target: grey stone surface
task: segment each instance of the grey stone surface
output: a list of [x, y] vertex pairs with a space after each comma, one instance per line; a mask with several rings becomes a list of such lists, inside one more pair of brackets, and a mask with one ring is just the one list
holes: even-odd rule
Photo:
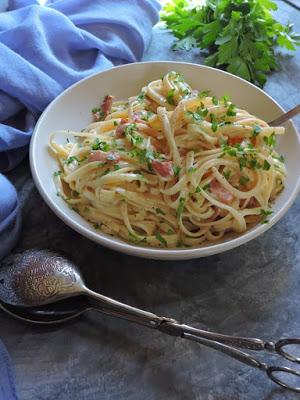
[[[197, 326], [229, 334], [244, 335], [276, 340], [282, 337], [300, 336], [300, 250], [299, 246], [300, 224], [300, 198], [296, 201], [284, 218], [267, 233], [243, 246], [223, 254], [191, 261], [165, 262], [139, 259], [120, 254], [94, 244], [70, 229], [53, 214], [40, 197], [32, 182], [27, 160], [8, 176], [18, 188], [23, 210], [23, 231], [17, 250], [35, 247], [52, 249], [66, 254], [79, 264], [88, 283], [95, 290], [129, 304]], [[0, 335], [9, 350], [15, 366], [20, 400], [124, 400], [292, 400], [300, 397], [280, 389], [266, 378], [264, 373], [243, 365], [213, 350], [122, 321], [91, 312], [80, 319], [62, 326], [52, 327], [36, 327], [16, 321], [0, 312]], [[300, 55], [298, 49], [297, 56], [283, 60], [281, 70], [270, 77], [265, 89], [287, 109], [300, 101]], [[173, 37], [165, 31], [155, 30], [152, 43], [145, 56], [145, 60], [163, 59], [204, 62], [196, 50], [189, 54], [168, 50]], [[300, 14], [287, 5], [280, 3], [280, 20], [293, 20], [300, 31]], [[264, 358], [271, 364], [291, 365], [278, 357], [268, 355]], [[263, 359], [265, 354], [257, 354], [258, 358]]]

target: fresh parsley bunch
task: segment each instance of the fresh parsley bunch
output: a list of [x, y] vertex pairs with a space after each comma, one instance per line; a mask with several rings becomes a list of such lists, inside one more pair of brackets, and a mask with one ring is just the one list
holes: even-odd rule
[[198, 47], [206, 50], [207, 54], [205, 61], [207, 65], [223, 69], [261, 86], [266, 82], [266, 73], [276, 69], [277, 65], [275, 50], [277, 45], [290, 50], [296, 50], [296, 46], [300, 46], [300, 35], [293, 33], [293, 24], [282, 25], [274, 19], [271, 12], [277, 9], [277, 5], [272, 0], [206, 0], [205, 5], [191, 7], [189, 0], [172, 0], [164, 8], [161, 18], [167, 26], [179, 40], [174, 43], [173, 48], [189, 50], [193, 47]]

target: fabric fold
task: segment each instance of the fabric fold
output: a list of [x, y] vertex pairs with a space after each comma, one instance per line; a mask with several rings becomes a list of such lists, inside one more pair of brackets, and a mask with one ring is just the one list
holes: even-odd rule
[[[11, 158], [9, 153], [25, 146], [29, 143], [36, 118], [51, 101], [67, 87], [87, 76], [119, 64], [138, 61], [150, 42], [152, 26], [158, 21], [159, 2], [155, 0], [79, 0], [67, 0], [49, 1], [46, 6], [41, 6], [35, 1], [10, 0], [9, 11], [0, 14], [0, 98], [0, 167], [2, 171], [15, 166], [12, 162], [6, 163]], [[4, 124], [6, 118], [14, 116], [22, 107], [26, 108], [29, 114], [35, 116], [31, 124], [22, 130]]]

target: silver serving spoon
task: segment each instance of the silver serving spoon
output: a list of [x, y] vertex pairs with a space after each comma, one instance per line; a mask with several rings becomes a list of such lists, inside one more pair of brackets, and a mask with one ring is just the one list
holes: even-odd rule
[[287, 112], [283, 114], [279, 117], [275, 119], [268, 123], [269, 126], [279, 126], [283, 124], [300, 113], [300, 104], [295, 107]]
[[[32, 250], [16, 256], [8, 258], [0, 271], [0, 305], [2, 309], [10, 314], [26, 321], [38, 323], [51, 323], [74, 318], [87, 310], [94, 309], [106, 314], [128, 320], [160, 331], [167, 334], [194, 341], [224, 353], [245, 364], [265, 372], [270, 379], [279, 385], [300, 394], [300, 388], [290, 384], [288, 379], [291, 375], [300, 377], [300, 371], [285, 367], [270, 366], [258, 360], [251, 355], [234, 347], [252, 350], [273, 352], [292, 362], [300, 363], [300, 359], [287, 352], [283, 347], [291, 345], [300, 345], [300, 338], [281, 339], [275, 343], [258, 339], [230, 336], [203, 330], [179, 323], [173, 319], [160, 316], [122, 303], [92, 291], [86, 287], [77, 266], [65, 258], [45, 250]], [[277, 377], [277, 373], [281, 373], [281, 377]]]

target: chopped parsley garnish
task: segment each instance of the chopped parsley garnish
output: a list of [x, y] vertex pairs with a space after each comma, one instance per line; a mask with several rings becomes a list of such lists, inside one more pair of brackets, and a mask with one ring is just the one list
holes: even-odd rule
[[210, 90], [207, 90], [199, 92], [198, 97], [199, 98], [201, 99], [205, 97], [208, 97], [210, 93]]
[[58, 170], [59, 171], [55, 171], [53, 174], [54, 177], [60, 176], [62, 173], [62, 171]]
[[240, 170], [243, 170], [244, 166], [245, 168], [247, 164], [247, 160], [246, 157], [241, 157], [239, 160], [239, 164]]
[[115, 121], [113, 122], [114, 126], [118, 126], [118, 125], [117, 121]]
[[174, 231], [173, 230], [169, 228], [167, 232], [168, 235], [174, 234]]
[[116, 164], [115, 163], [113, 167], [116, 172], [118, 170], [121, 169], [120, 165]]
[[159, 208], [156, 208], [155, 210], [157, 214], [160, 214], [165, 215], [165, 212]]
[[132, 135], [131, 142], [134, 145], [142, 144], [144, 140], [144, 138], [140, 135]]
[[77, 161], [79, 161], [77, 157], [76, 156], [72, 156], [68, 158], [67, 157], [66, 164], [68, 165], [75, 161], [79, 162]]
[[263, 139], [266, 145], [272, 148], [273, 147], [277, 144], [276, 143], [275, 132], [274, 132], [269, 136], [264, 136]]
[[174, 164], [173, 163], [173, 168], [172, 166], [174, 174], [176, 177], [179, 176], [181, 169], [180, 167]]
[[201, 189], [198, 185], [195, 190], [195, 193], [200, 193], [201, 191]]
[[249, 182], [250, 178], [249, 180], [249, 177], [245, 176], [241, 176], [239, 180], [239, 183], [244, 186], [245, 185]]
[[245, 148], [239, 143], [233, 146], [228, 146], [226, 143], [221, 145], [223, 151], [221, 155], [219, 157], [221, 158], [226, 155], [233, 157], [237, 157], [239, 162], [240, 170], [241, 170], [245, 167], [247, 167], [251, 169], [257, 169], [262, 168], [262, 166], [255, 157], [257, 151], [253, 146], [249, 144], [247, 148]]
[[262, 209], [260, 210], [260, 214], [262, 218], [262, 223], [266, 223], [270, 222], [268, 220], [268, 216], [269, 216], [274, 212], [270, 210], [266, 210]]
[[227, 170], [229, 171], [225, 171], [224, 170], [223, 175], [227, 181], [228, 179], [229, 181], [230, 174], [231, 176], [231, 170]]
[[281, 155], [279, 156], [272, 156], [273, 158], [281, 162], [282, 163], [286, 162], [285, 161], [284, 157]]
[[96, 139], [92, 145], [92, 147], [91, 145], [92, 150], [101, 150], [106, 152], [109, 151], [110, 147], [109, 144], [103, 141], [100, 141], [99, 138], [96, 138]]
[[96, 107], [94, 108], [90, 111], [94, 114], [100, 112], [101, 110], [102, 109]]
[[143, 143], [144, 139], [141, 135], [136, 134], [137, 130], [136, 124], [134, 123], [127, 125], [124, 131], [125, 136], [129, 138], [133, 146], [136, 146]]
[[212, 126], [210, 127], [212, 127], [212, 131], [215, 132], [216, 132], [218, 128], [218, 124], [216, 120], [216, 117], [214, 113], [211, 113], [210, 116]]
[[184, 78], [183, 74], [173, 71], [175, 73], [170, 74], [171, 76], [174, 75], [174, 82], [177, 83], [184, 83]]
[[181, 197], [180, 196], [179, 203], [179, 204], [177, 208], [176, 213], [177, 217], [180, 217], [183, 212], [185, 205], [185, 198]]
[[236, 106], [234, 104], [230, 104], [227, 110], [226, 115], [232, 117], [232, 116], [236, 116]]
[[259, 134], [262, 130], [262, 129], [259, 125], [255, 125], [253, 129], [252, 136], [255, 137], [259, 135]]
[[145, 241], [146, 238], [141, 238], [136, 235], [135, 235], [128, 231], [129, 241], [133, 243], [137, 243], [140, 242]]
[[264, 160], [263, 169], [265, 170], [269, 170], [271, 166], [271, 164], [266, 160]]
[[167, 246], [167, 242], [158, 231], [157, 233], [156, 231], [155, 235], [156, 239], [161, 242], [164, 246]]
[[218, 105], [219, 103], [219, 102], [216, 96], [213, 96], [212, 98], [212, 102], [214, 105]]
[[137, 97], [137, 99], [141, 104], [145, 99], [145, 94], [146, 96], [145, 92], [141, 91]]
[[166, 96], [166, 99], [169, 104], [174, 105], [175, 105], [174, 95], [175, 89], [170, 89], [172, 90], [169, 90]]
[[195, 167], [191, 167], [188, 169], [188, 173], [192, 173], [196, 172], [197, 169]]
[[202, 190], [206, 191], [207, 190], [210, 188], [210, 183], [208, 183], [202, 187]]
[[229, 100], [230, 102], [230, 97], [228, 95], [224, 95], [221, 99], [223, 102], [226, 108], [228, 105]]
[[155, 114], [151, 111], [147, 111], [145, 115], [144, 113], [140, 118], [145, 121], [147, 121]]
[[248, 164], [249, 168], [254, 170], [255, 169], [259, 169], [261, 168], [261, 164], [259, 163], [257, 159], [253, 158], [252, 159], [248, 161]]
[[201, 121], [206, 117], [208, 113], [208, 109], [206, 108], [201, 109], [199, 106], [195, 112], [189, 111], [187, 111], [187, 114], [191, 116], [196, 121]]
[[182, 93], [185, 94], [183, 95], [187, 97], [188, 96], [192, 93], [191, 92], [188, 88], [186, 88], [182, 90]]
[[125, 135], [130, 135], [134, 134], [137, 130], [137, 127], [135, 123], [130, 123], [132, 124], [128, 124], [125, 128], [124, 131]]

